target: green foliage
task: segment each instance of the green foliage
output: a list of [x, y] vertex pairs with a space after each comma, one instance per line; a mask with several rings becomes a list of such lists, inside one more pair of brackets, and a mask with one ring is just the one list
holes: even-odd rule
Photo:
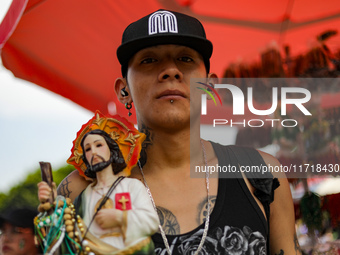
[[310, 234], [314, 234], [315, 229], [316, 230], [320, 231], [322, 228], [322, 219], [321, 200], [320, 196], [312, 192], [307, 192], [302, 198], [300, 202], [300, 209], [303, 221], [307, 226]]
[[[5, 193], [0, 193], [0, 213], [6, 209], [10, 207], [31, 207], [36, 208], [39, 204], [37, 193], [37, 183], [41, 181], [41, 172], [39, 168], [37, 170], [27, 175], [26, 179], [17, 185], [11, 188], [9, 192]], [[74, 170], [74, 166], [68, 165], [57, 170], [53, 170], [53, 179], [57, 186], [66, 176]]]

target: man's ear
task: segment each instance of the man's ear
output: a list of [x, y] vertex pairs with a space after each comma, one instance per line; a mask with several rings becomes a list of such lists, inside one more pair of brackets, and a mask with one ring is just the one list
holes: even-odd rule
[[124, 104], [133, 102], [132, 101], [132, 100], [128, 85], [127, 84], [126, 78], [117, 78], [115, 82], [114, 89], [115, 87], [115, 92], [119, 101]]
[[[218, 84], [218, 76], [214, 73], [209, 73], [207, 76], [207, 82], [206, 80], [207, 85], [211, 86], [206, 89], [213, 94], [214, 94], [214, 87], [217, 82]], [[208, 95], [207, 99], [210, 100], [212, 99], [210, 95]]]
[[207, 83], [213, 86], [217, 83], [218, 83], [218, 79], [219, 80], [217, 75], [214, 73], [209, 73], [207, 77]]

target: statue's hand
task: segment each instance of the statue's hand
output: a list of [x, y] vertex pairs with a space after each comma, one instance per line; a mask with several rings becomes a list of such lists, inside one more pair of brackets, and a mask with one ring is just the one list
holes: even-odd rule
[[123, 217], [123, 213], [121, 210], [113, 209], [101, 209], [97, 214], [95, 218], [96, 223], [103, 229], [113, 228], [114, 227], [119, 227], [122, 225]]
[[[38, 198], [41, 203], [43, 203], [47, 201], [51, 196], [52, 190], [46, 182], [43, 181], [38, 183]], [[53, 187], [54, 193], [56, 190], [56, 186], [54, 182], [53, 183]], [[54, 194], [55, 196], [53, 197], [56, 197], [56, 193]]]

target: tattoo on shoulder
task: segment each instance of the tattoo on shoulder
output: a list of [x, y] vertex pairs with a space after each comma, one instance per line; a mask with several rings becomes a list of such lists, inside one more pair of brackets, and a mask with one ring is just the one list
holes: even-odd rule
[[208, 208], [208, 204], [209, 202], [210, 210], [209, 214], [211, 214], [212, 211], [216, 202], [216, 200], [217, 196], [209, 196], [208, 202], [205, 198], [198, 206], [198, 211], [197, 222], [198, 224], [202, 224], [205, 221], [207, 213]]
[[162, 227], [165, 233], [169, 235], [173, 235], [180, 234], [180, 227], [175, 215], [172, 212], [165, 208], [161, 207], [157, 207], [157, 212], [160, 220], [160, 224]]
[[298, 240], [296, 233], [295, 232], [294, 238], [294, 242], [295, 250], [296, 254], [302, 254], [302, 251], [300, 246]]
[[70, 182], [68, 179], [68, 177], [66, 177], [59, 185], [57, 189], [57, 194], [60, 195], [64, 196], [65, 197], [70, 197], [70, 194], [73, 192], [69, 190], [69, 186]]
[[282, 248], [278, 254], [274, 254], [277, 255], [284, 255], [284, 250], [283, 252]]

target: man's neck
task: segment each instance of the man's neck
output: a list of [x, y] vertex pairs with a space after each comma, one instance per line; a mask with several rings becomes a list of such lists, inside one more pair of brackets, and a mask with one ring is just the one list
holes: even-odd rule
[[[199, 133], [191, 131], [191, 137], [190, 134], [190, 129], [184, 130], [169, 134], [169, 133], [159, 131], [155, 132], [149, 128], [149, 135], [147, 143], [147, 157], [146, 168], [150, 171], [156, 171], [159, 173], [163, 171], [167, 172], [170, 171], [175, 174], [176, 172], [180, 174], [184, 173], [189, 174], [190, 160], [202, 160], [202, 150], [200, 142]], [[194, 140], [193, 137], [197, 137]]]

